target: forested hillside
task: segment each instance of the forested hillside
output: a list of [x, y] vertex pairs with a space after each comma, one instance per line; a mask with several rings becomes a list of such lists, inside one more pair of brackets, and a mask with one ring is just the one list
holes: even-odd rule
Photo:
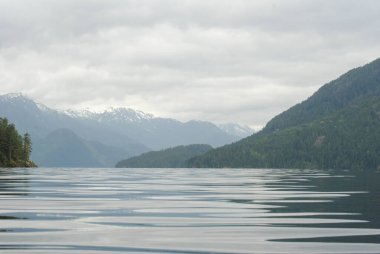
[[380, 59], [378, 59], [362, 67], [356, 68], [346, 73], [337, 79], [330, 82], [321, 87], [319, 90], [306, 100], [294, 106], [270, 120], [260, 134], [268, 134], [283, 129], [312, 121], [318, 118], [327, 116], [342, 109], [351, 104], [361, 100], [365, 100], [375, 95], [380, 95]]
[[200, 155], [212, 149], [211, 145], [196, 144], [192, 145], [184, 146], [179, 146], [159, 151], [154, 151], [143, 154], [139, 156], [133, 157], [122, 161], [117, 164], [116, 167], [135, 168], [161, 168], [186, 167], [186, 161], [192, 157]]
[[240, 167], [305, 168], [335, 168], [344, 169], [373, 170], [380, 169], [380, 59], [361, 67], [350, 71], [339, 78], [325, 85], [307, 100], [293, 107], [272, 119], [262, 131], [238, 142], [209, 152], [202, 156], [193, 158], [188, 161], [188, 166], [195, 167]]
[[18, 133], [14, 125], [9, 123], [6, 118], [0, 118], [0, 167], [25, 167], [36, 166], [29, 159], [32, 149], [31, 139], [29, 134], [27, 133], [22, 136]]

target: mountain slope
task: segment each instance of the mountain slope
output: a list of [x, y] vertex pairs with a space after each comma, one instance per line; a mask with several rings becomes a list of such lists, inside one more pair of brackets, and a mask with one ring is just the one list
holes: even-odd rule
[[99, 167], [100, 165], [87, 146], [86, 143], [73, 132], [67, 129], [57, 129], [51, 133], [41, 142], [37, 142], [35, 149], [38, 151], [35, 157], [36, 161], [42, 165], [49, 167], [59, 166], [60, 167]]
[[104, 145], [104, 144], [94, 141], [88, 141], [81, 138], [72, 131], [68, 129], [57, 129], [49, 134], [45, 139], [36, 139], [34, 147], [35, 152], [34, 156], [35, 160], [41, 165], [48, 167], [106, 167], [126, 156], [125, 152], [117, 148]]
[[212, 149], [212, 147], [208, 145], [196, 144], [197, 145], [179, 146], [159, 151], [153, 151], [134, 157], [121, 161], [117, 163], [116, 167], [133, 168], [163, 168], [180, 167], [184, 167], [187, 160], [193, 157], [204, 153]]
[[334, 113], [355, 102], [380, 93], [380, 59], [378, 59], [362, 67], [356, 68], [346, 73], [337, 79], [326, 84], [322, 87], [308, 99], [294, 106], [282, 113], [276, 116], [267, 123], [261, 134], [266, 134], [290, 127], [309, 122], [317, 118], [325, 116]]
[[380, 110], [380, 59], [371, 63], [348, 72], [336, 80], [325, 85], [307, 100], [291, 108], [272, 119], [262, 131], [240, 141], [209, 152], [204, 155], [190, 159], [187, 165], [193, 167], [244, 167], [303, 168], [320, 168], [365, 169], [376, 169], [380, 167]]

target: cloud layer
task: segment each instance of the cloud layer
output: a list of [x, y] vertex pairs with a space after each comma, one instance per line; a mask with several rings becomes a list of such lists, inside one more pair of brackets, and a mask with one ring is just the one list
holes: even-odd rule
[[198, 119], [220, 122], [238, 122], [260, 127], [273, 116], [309, 96], [322, 85], [350, 69], [361, 65], [380, 57], [380, 1], [243, 1], [177, 1], [75, 0], [61, 1], [39, 0], [30, 1], [10, 0], [0, 2], [0, 93], [22, 92], [39, 101], [55, 108], [78, 108], [89, 107], [100, 109], [112, 106], [127, 106], [162, 116], [173, 117], [181, 120]]

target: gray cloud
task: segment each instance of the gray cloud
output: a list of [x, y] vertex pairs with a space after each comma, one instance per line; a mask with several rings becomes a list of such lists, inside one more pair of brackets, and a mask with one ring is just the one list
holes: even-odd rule
[[36, 100], [56, 108], [71, 108], [92, 107], [98, 109], [114, 106], [126, 106], [163, 116], [178, 118], [182, 120], [199, 119], [221, 122], [239, 122], [261, 127], [273, 116], [309, 96], [320, 86], [352, 68], [366, 63], [379, 57], [380, 49], [379, 37], [380, 31], [380, 2], [376, 1], [185, 1], [121, 1], [72, 0], [64, 1], [36, 0], [32, 1], [10, 0], [0, 2], [0, 93], [23, 92]]

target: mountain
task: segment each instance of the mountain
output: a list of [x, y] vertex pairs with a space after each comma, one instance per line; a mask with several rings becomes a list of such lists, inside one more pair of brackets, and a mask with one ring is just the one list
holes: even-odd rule
[[83, 138], [90, 140], [97, 140], [108, 145], [122, 147], [133, 154], [137, 150], [146, 151], [149, 149], [142, 144], [126, 135], [113, 132], [101, 124], [97, 123], [86, 118], [75, 118], [65, 112], [63, 112], [49, 108], [41, 104], [35, 102], [31, 99], [20, 94], [8, 94], [6, 95], [0, 96], [0, 115], [8, 118], [11, 122], [15, 123], [22, 132], [28, 132], [38, 138], [46, 137], [51, 132], [57, 129], [64, 128], [70, 129]]
[[244, 138], [249, 136], [253, 134], [254, 132], [255, 131], [248, 126], [234, 123], [228, 123], [226, 124], [218, 124], [217, 126], [224, 131], [229, 134], [240, 138]]
[[183, 146], [179, 146], [159, 151], [153, 151], [134, 157], [121, 161], [117, 163], [116, 167], [123, 168], [178, 168], [186, 166], [186, 161], [191, 158], [203, 154], [213, 148], [209, 145], [195, 144], [193, 145]]
[[104, 145], [104, 144], [94, 141], [88, 141], [81, 138], [72, 131], [68, 129], [57, 129], [49, 134], [46, 138], [36, 141], [34, 147], [35, 152], [34, 154], [34, 158], [46, 167], [55, 167], [58, 165], [61, 167], [103, 167], [112, 163], [116, 160], [125, 155], [123, 151], [117, 148]]
[[254, 168], [261, 167], [284, 168], [326, 168], [357, 169], [362, 170], [369, 169], [373, 170], [380, 169], [380, 58], [362, 67], [351, 70], [337, 79], [323, 86], [309, 98], [275, 117], [269, 122], [262, 131], [235, 143], [210, 151], [203, 155], [190, 159], [187, 166], [196, 167], [227, 167]]
[[200, 143], [209, 144], [216, 147], [233, 142], [239, 139], [240, 137], [227, 132], [212, 123], [203, 121], [194, 121], [182, 122], [168, 118], [157, 118], [152, 115], [126, 108], [113, 108], [100, 113], [87, 114], [86, 119], [93, 120], [106, 126], [114, 132], [123, 133], [132, 137], [153, 150], [158, 150], [180, 145], [186, 145]]
[[57, 165], [64, 167], [98, 167], [101, 165], [96, 162], [96, 158], [91, 152], [85, 141], [76, 135], [73, 131], [66, 129], [57, 129], [51, 133], [44, 139], [39, 142], [35, 145], [35, 150], [37, 150], [34, 155], [37, 161], [43, 165], [49, 167], [53, 167]]
[[290, 127], [309, 122], [315, 119], [329, 115], [342, 109], [357, 101], [364, 100], [372, 96], [380, 94], [380, 58], [364, 66], [351, 70], [335, 80], [328, 83], [321, 87], [318, 91], [305, 101], [294, 106], [288, 110], [280, 114], [267, 123], [266, 127], [263, 129], [262, 134], [266, 134]]
[[[12, 122], [16, 124], [21, 132], [28, 132], [31, 136], [34, 144], [31, 158], [40, 166], [64, 166], [59, 160], [45, 164], [44, 156], [40, 154], [45, 151], [40, 144], [47, 144], [43, 142], [51, 133], [58, 129], [67, 129], [72, 131], [81, 138], [87, 140], [94, 142], [99, 142], [106, 146], [113, 147], [115, 154], [121, 155], [114, 160], [101, 166], [111, 166], [121, 159], [143, 153], [151, 149], [122, 133], [117, 133], [99, 123], [85, 119], [74, 118], [66, 113], [51, 109], [41, 104], [39, 104], [21, 94], [7, 94], [0, 97], [0, 116], [7, 117]], [[73, 166], [80, 166], [83, 164], [79, 159], [77, 164], [74, 163]], [[72, 156], [75, 157], [74, 150], [76, 149], [71, 149]], [[49, 153], [53, 158], [58, 158], [59, 154], [53, 156]]]
[[[6, 117], [12, 122], [16, 124], [21, 132], [29, 132], [35, 145], [31, 157], [39, 166], [63, 166], [58, 154], [53, 155], [42, 147], [47, 145], [46, 140], [57, 134], [55, 131], [59, 129], [66, 129], [71, 131], [88, 146], [91, 144], [92, 150], [98, 151], [92, 154], [93, 165], [108, 167], [123, 159], [138, 155], [153, 149], [158, 150], [181, 145], [187, 145], [195, 143], [208, 144], [216, 147], [231, 143], [239, 139], [236, 135], [230, 134], [210, 122], [198, 121], [181, 122], [173, 119], [155, 117], [140, 111], [126, 108], [112, 108], [103, 112], [91, 112], [90, 110], [78, 111], [69, 110], [65, 111], [54, 110], [44, 105], [35, 102], [30, 98], [17, 94], [8, 94], [0, 96], [0, 117]], [[77, 164], [73, 162], [72, 166], [83, 166], [83, 162], [77, 158]], [[44, 159], [48, 153], [57, 163], [52, 160], [48, 162]], [[114, 151], [114, 156], [108, 151]], [[77, 156], [73, 154], [73, 159]]]

